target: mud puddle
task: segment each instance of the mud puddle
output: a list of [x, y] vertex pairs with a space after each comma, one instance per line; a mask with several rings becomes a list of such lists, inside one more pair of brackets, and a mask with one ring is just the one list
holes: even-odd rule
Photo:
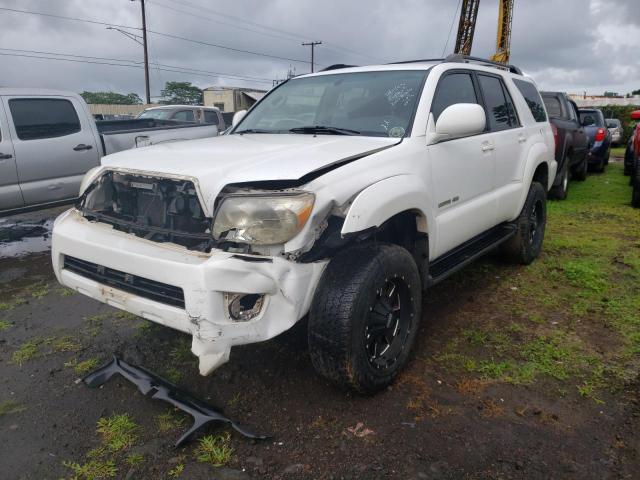
[[35, 222], [29, 222], [13, 221], [9, 218], [7, 219], [0, 219], [0, 258], [12, 258], [25, 256], [29, 254], [46, 252], [50, 249], [51, 243], [51, 232], [53, 225], [53, 219], [45, 219]]

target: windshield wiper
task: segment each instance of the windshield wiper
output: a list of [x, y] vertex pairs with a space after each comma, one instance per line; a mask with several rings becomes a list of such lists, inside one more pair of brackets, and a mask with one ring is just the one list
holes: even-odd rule
[[359, 135], [360, 131], [342, 128], [327, 126], [305, 126], [301, 127], [295, 127], [288, 130], [292, 133], [313, 134], [318, 134], [316, 133], [325, 134], [352, 135]]
[[252, 133], [260, 133], [258, 134], [267, 133], [274, 133], [273, 131], [264, 129], [257, 129], [249, 128], [251, 129], [246, 129], [233, 132], [233, 133], [237, 134]]

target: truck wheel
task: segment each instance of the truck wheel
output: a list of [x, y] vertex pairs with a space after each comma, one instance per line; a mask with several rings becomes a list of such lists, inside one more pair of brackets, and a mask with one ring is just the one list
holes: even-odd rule
[[526, 265], [530, 263], [539, 256], [544, 238], [546, 222], [546, 197], [544, 187], [538, 182], [532, 182], [523, 208], [519, 216], [515, 221], [517, 228], [516, 234], [501, 246], [502, 253], [506, 259], [514, 263], [518, 263]]
[[565, 165], [561, 173], [561, 179], [559, 185], [554, 185], [551, 189], [549, 193], [550, 198], [559, 200], [563, 200], [567, 198], [569, 181], [569, 167], [568, 167], [570, 159], [566, 157], [565, 161]]
[[338, 385], [363, 393], [372, 393], [388, 386], [407, 362], [418, 328], [421, 315], [421, 283], [418, 269], [412, 256], [407, 250], [395, 245], [376, 243], [368, 243], [348, 248], [334, 257], [325, 270], [317, 288], [310, 310], [308, 336], [310, 358], [317, 372]]
[[584, 158], [580, 163], [573, 171], [573, 173], [572, 178], [578, 181], [582, 181], [586, 180], [587, 176], [588, 167], [588, 163], [586, 158]]

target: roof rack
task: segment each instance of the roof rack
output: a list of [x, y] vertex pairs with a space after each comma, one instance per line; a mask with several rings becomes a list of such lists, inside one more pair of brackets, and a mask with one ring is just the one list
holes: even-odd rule
[[495, 67], [503, 69], [515, 74], [523, 75], [522, 71], [517, 67], [513, 65], [508, 64], [504, 64], [483, 58], [466, 55], [456, 54], [451, 54], [446, 57], [443, 61], [447, 62], [468, 63], [476, 63], [482, 65]]
[[339, 69], [349, 68], [356, 67], [355, 65], [337, 64], [333, 64], [321, 70], [322, 71], [327, 71]]
[[421, 59], [411, 60], [392, 62], [388, 64], [391, 65], [398, 64], [419, 63], [425, 63], [442, 62], [446, 60], [443, 58], [433, 58], [431, 59]]

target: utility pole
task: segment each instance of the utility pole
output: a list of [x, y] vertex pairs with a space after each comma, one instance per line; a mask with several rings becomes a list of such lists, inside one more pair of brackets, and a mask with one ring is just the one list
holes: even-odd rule
[[[144, 60], [145, 82], [146, 104], [151, 104], [150, 91], [149, 63], [148, 56], [147, 33], [146, 21], [145, 0], [140, 0], [141, 5], [142, 19], [143, 40]], [[135, 1], [137, 0], [130, 0]]]
[[316, 45], [321, 45], [323, 41], [311, 41], [313, 42], [303, 43], [302, 42], [302, 46], [310, 46], [311, 48], [311, 73], [315, 72], [314, 71], [314, 49]]

